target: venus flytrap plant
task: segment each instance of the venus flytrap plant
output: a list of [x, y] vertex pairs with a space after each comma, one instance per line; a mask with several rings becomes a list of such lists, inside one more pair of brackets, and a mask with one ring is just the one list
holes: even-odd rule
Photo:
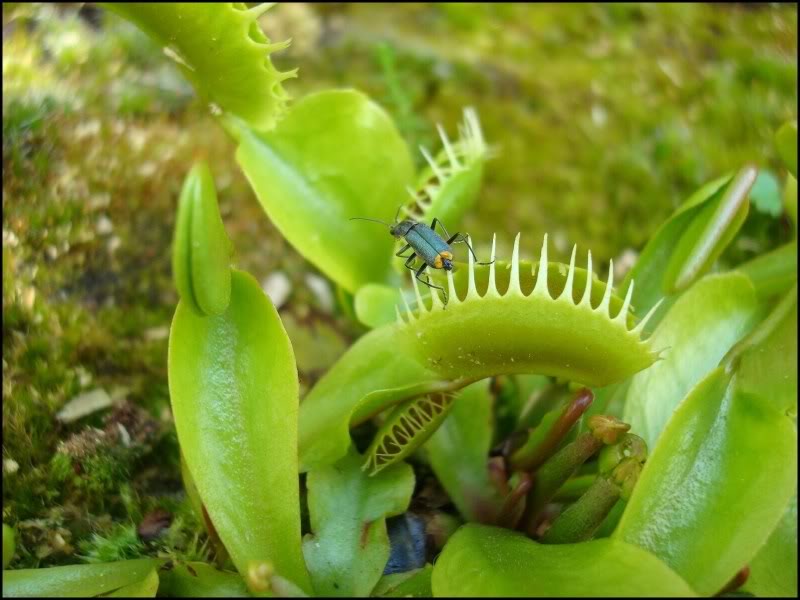
[[[294, 452], [296, 429], [285, 424], [296, 418], [298, 397], [296, 368], [291, 346], [276, 311], [253, 278], [243, 272], [232, 270], [230, 301], [225, 311], [218, 315], [198, 315], [187, 299], [178, 304], [170, 333], [169, 364], [170, 396], [183, 455], [211, 522], [240, 573], [246, 572], [248, 564], [254, 560], [271, 560], [279, 574], [307, 590], [311, 589], [300, 549], [300, 522], [296, 456]], [[191, 271], [191, 276], [217, 268], [215, 261], [208, 260]], [[183, 239], [179, 229], [186, 226], [186, 221], [178, 220], [176, 240]], [[197, 286], [192, 279], [188, 289], [195, 290]], [[269, 513], [268, 520], [261, 517], [266, 509]]]
[[369, 471], [370, 475], [375, 475], [386, 467], [409, 456], [432, 435], [448, 415], [455, 399], [455, 393], [439, 393], [412, 399], [396, 407], [387, 418], [374, 438], [370, 447], [367, 451], [367, 460], [361, 468]]
[[[450, 300], [446, 309], [435, 293], [428, 307], [415, 286], [418, 308], [397, 312], [397, 323], [377, 328], [359, 340], [309, 393], [300, 408], [300, 457], [302, 471], [332, 462], [344, 454], [349, 443], [348, 427], [360, 423], [395, 403], [429, 393], [457, 390], [474, 381], [499, 374], [538, 372], [600, 386], [618, 381], [654, 363], [657, 354], [640, 335], [646, 319], [629, 329], [630, 290], [618, 311], [611, 310], [612, 282], [603, 286], [590, 277], [582, 291], [574, 290], [576, 255], [564, 270], [549, 270], [546, 237], [536, 277], [520, 274], [519, 235], [515, 242], [506, 288], [499, 291], [495, 265], [490, 265], [486, 288], [482, 295], [475, 285], [474, 262], [470, 256], [467, 292], [460, 297], [451, 273], [448, 278]], [[553, 280], [564, 280], [560, 293], [554, 297], [549, 290], [551, 272]], [[592, 305], [592, 296], [603, 295], [597, 307]], [[523, 288], [523, 281], [533, 284]]]
[[285, 109], [288, 96], [280, 82], [296, 76], [296, 71], [280, 72], [273, 66], [269, 55], [288, 47], [290, 41], [270, 42], [258, 25], [258, 19], [275, 3], [263, 3], [250, 9], [243, 3], [215, 3], [201, 9], [191, 4], [173, 3], [125, 3], [114, 2], [100, 4], [134, 23], [163, 46], [165, 54], [173, 60], [199, 93], [218, 110], [233, 113], [259, 130], [271, 129]]
[[[282, 596], [429, 593], [436, 595], [714, 595], [750, 562], [755, 566], [757, 590], [792, 590], [768, 581], [767, 563], [797, 522], [790, 503], [796, 487], [796, 433], [790, 415], [796, 414], [796, 283], [788, 246], [728, 273], [708, 275], [748, 215], [747, 195], [757, 173], [751, 166], [707, 184], [682, 205], [653, 236], [617, 293], [613, 289], [613, 265], [606, 283], [594, 276], [590, 252], [583, 270], [574, 247], [568, 264], [549, 261], [546, 236], [537, 262], [521, 261], [519, 234], [510, 259], [488, 265], [476, 265], [472, 256], [456, 273], [438, 274], [450, 301], [417, 286], [398, 294], [391, 236], [349, 221], [352, 216], [387, 218], [405, 201], [406, 213], [426, 220], [438, 217], [454, 228], [476, 197], [488, 152], [475, 113], [467, 110], [461, 138], [453, 144], [442, 132], [443, 149], [416, 175], [407, 149], [390, 117], [368, 97], [351, 89], [312, 94], [287, 107], [280, 82], [292, 73], [277, 73], [267, 55], [285, 46], [268, 42], [256, 22], [266, 8], [241, 5], [165, 5], [162, 13], [140, 3], [113, 7], [162, 42], [201, 94], [219, 110], [220, 122], [237, 144], [236, 158], [266, 213], [292, 245], [336, 284], [371, 331], [359, 339], [299, 403], [295, 356], [277, 311], [252, 277], [234, 268], [209, 169], [201, 163], [189, 173], [180, 198], [173, 253], [174, 279], [181, 298], [169, 333], [169, 388], [189, 494], [238, 572], [152, 560], [6, 572], [3, 587], [20, 595], [77, 594], [272, 594]], [[402, 577], [382, 576], [392, 550], [385, 518], [407, 511], [415, 485], [414, 470], [403, 460], [427, 462], [459, 512], [469, 522], [450, 537], [436, 563]], [[489, 377], [532, 374], [560, 379], [554, 405], [514, 410], [499, 435]], [[363, 456], [350, 438], [350, 429], [382, 415], [384, 419]], [[302, 539], [298, 472], [304, 472], [311, 531]], [[777, 140], [791, 170], [790, 137], [782, 129]]]
[[[475, 202], [482, 178], [485, 162], [491, 154], [485, 143], [476, 111], [472, 107], [464, 110], [464, 124], [459, 126], [459, 139], [452, 143], [440, 124], [438, 128], [443, 147], [435, 159], [426, 148], [421, 147], [420, 151], [428, 164], [419, 174], [416, 188], [407, 187], [411, 200], [399, 207], [401, 218], [408, 218], [429, 224], [435, 217], [452, 229], [459, 225], [465, 213]], [[403, 290], [381, 284], [368, 284], [359, 288], [355, 296], [355, 309], [359, 320], [366, 325], [373, 327], [392, 322], [395, 314], [395, 306], [404, 298], [409, 301], [413, 297]], [[394, 267], [400, 272], [405, 273], [404, 259], [394, 260]]]
[[482, 178], [484, 163], [490, 155], [489, 149], [485, 143], [477, 112], [472, 108], [466, 108], [464, 112], [464, 124], [459, 126], [459, 136], [456, 142], [451, 142], [442, 126], [436, 126], [442, 142], [442, 149], [434, 158], [426, 148], [420, 146], [420, 151], [428, 164], [419, 174], [416, 189], [408, 189], [412, 201], [403, 205], [401, 211], [406, 217], [427, 223], [436, 217], [454, 228], [459, 225], [464, 215], [472, 206], [476, 200]]

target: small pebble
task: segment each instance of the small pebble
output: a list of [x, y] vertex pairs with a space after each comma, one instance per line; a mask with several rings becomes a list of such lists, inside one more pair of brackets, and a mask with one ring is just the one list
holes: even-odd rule
[[95, 412], [111, 406], [112, 400], [108, 393], [101, 388], [97, 388], [88, 392], [79, 395], [70, 400], [56, 415], [56, 418], [63, 423], [70, 423]]
[[276, 309], [280, 308], [287, 300], [291, 292], [292, 287], [291, 282], [286, 274], [280, 270], [267, 276], [262, 283], [262, 288], [269, 297]]
[[320, 307], [325, 311], [331, 313], [334, 308], [334, 298], [328, 281], [322, 277], [312, 273], [307, 273], [305, 277], [306, 284], [311, 290]]

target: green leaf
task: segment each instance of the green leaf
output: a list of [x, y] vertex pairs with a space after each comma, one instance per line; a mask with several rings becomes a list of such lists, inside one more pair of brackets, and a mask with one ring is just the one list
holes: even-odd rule
[[793, 177], [797, 178], [797, 160], [798, 138], [797, 120], [786, 123], [780, 127], [776, 133], [775, 140], [779, 155]]
[[798, 555], [797, 520], [797, 494], [795, 493], [779, 522], [764, 545], [749, 564], [750, 573], [744, 589], [760, 597], [798, 597]]
[[644, 468], [614, 536], [652, 552], [679, 574], [701, 595], [715, 594], [751, 559], [766, 540], [796, 488], [797, 458], [797, 435], [792, 421], [760, 399], [738, 389], [735, 375], [718, 367], [697, 385], [676, 410]]
[[646, 331], [653, 330], [676, 297], [668, 295], [687, 288], [695, 280], [705, 273], [737, 233], [747, 213], [747, 193], [757, 173], [752, 167], [744, 167], [737, 176], [726, 175], [704, 185], [681, 205], [651, 238], [621, 285], [624, 289], [633, 279], [636, 284], [633, 294], [632, 303], [638, 315], [643, 315], [666, 296], [666, 300], [651, 320]]
[[275, 130], [259, 135], [243, 126], [231, 126], [232, 132], [239, 142], [236, 157], [267, 215], [296, 250], [333, 280], [352, 293], [366, 283], [386, 283], [392, 280], [391, 264], [394, 242], [386, 227], [363, 221], [349, 221], [353, 216], [390, 220], [407, 194], [406, 187], [413, 181], [413, 165], [407, 148], [390, 117], [364, 94], [351, 90], [337, 90], [311, 94], [295, 104]]
[[487, 462], [494, 432], [493, 404], [487, 379], [475, 383], [460, 390], [449, 415], [437, 431], [423, 447], [438, 481], [446, 491], [461, 515], [467, 520], [486, 522], [494, 518], [502, 500], [489, 482]]
[[503, 597], [515, 596], [570, 597], [605, 596], [619, 597], [634, 596], [697, 596], [684, 581], [654, 556], [634, 546], [609, 538], [576, 544], [550, 545], [538, 544], [518, 532], [468, 523], [450, 539], [434, 565], [432, 583], [434, 596], [452, 596]]
[[210, 565], [200, 562], [190, 562], [183, 564], [177, 564], [172, 569], [160, 571], [161, 585], [160, 590], [163, 597], [248, 597], [247, 589], [243, 578], [238, 573], [219, 570]]
[[670, 293], [680, 292], [686, 289], [704, 273], [708, 271], [737, 233], [747, 216], [749, 205], [748, 194], [757, 178], [757, 171], [754, 167], [748, 166], [740, 170], [727, 186], [718, 203], [710, 203], [702, 208], [683, 233], [680, 240], [675, 247], [664, 274], [663, 289]]
[[[396, 287], [379, 284], [366, 284], [358, 289], [355, 295], [354, 302], [355, 312], [359, 321], [368, 327], [373, 328], [393, 322], [396, 318], [396, 309], [402, 301], [401, 291]], [[406, 297], [407, 302], [412, 298]]]
[[738, 386], [740, 391], [758, 397], [781, 412], [785, 412], [797, 407], [797, 289], [796, 284], [770, 314], [731, 354], [737, 353]]
[[13, 558], [15, 550], [15, 533], [14, 529], [3, 523], [3, 568], [5, 569]]
[[173, 246], [172, 266], [175, 284], [181, 298], [200, 315], [218, 315], [225, 311], [230, 301], [231, 273], [229, 262], [230, 252], [230, 241], [226, 235], [219, 210], [213, 178], [208, 165], [202, 161], [195, 164], [187, 176], [180, 197]]
[[757, 211], [775, 217], [780, 216], [783, 210], [783, 207], [779, 183], [774, 174], [766, 170], [764, 170], [759, 173], [753, 186], [750, 195], [753, 204]]
[[650, 339], [655, 349], [664, 350], [663, 360], [657, 362], [650, 368], [634, 376], [628, 389], [623, 419], [652, 449], [673, 412], [686, 395], [711, 369], [715, 368], [731, 347], [751, 329], [759, 315], [759, 306], [752, 286], [747, 278], [736, 272], [705, 277], [679, 298], [664, 317]]
[[431, 564], [427, 564], [422, 568], [401, 573], [397, 573], [383, 576], [373, 590], [372, 597], [432, 597], [431, 584], [431, 579], [433, 568]]
[[307, 479], [309, 511], [312, 533], [303, 540], [303, 549], [316, 594], [331, 596], [368, 596], [380, 579], [389, 557], [390, 548], [385, 518], [403, 513], [407, 509], [414, 486], [414, 474], [409, 465], [403, 463], [392, 466], [371, 477], [361, 470], [364, 459], [351, 447], [347, 455], [334, 465], [309, 472]]
[[797, 242], [793, 241], [767, 253], [762, 254], [749, 261], [738, 266], [736, 270], [744, 274], [751, 280], [759, 300], [765, 300], [788, 291], [797, 280]]
[[63, 566], [37, 569], [24, 569], [3, 571], [3, 597], [89, 597], [104, 594], [144, 580], [163, 561], [155, 559], [138, 559], [107, 563]]
[[307, 591], [311, 590], [301, 551], [297, 452], [298, 381], [293, 351], [277, 312], [254, 279], [242, 271], [233, 271], [231, 301], [224, 314], [213, 317], [199, 317], [181, 300], [174, 317], [169, 342], [169, 386], [176, 427], [184, 458], [214, 527], [240, 573], [245, 574], [250, 560], [272, 561], [278, 575], [293, 581]]
[[107, 595], [106, 597], [127, 597], [131, 598], [138, 597], [155, 597], [159, 587], [159, 577], [156, 569], [154, 568], [141, 580], [122, 587]]
[[260, 130], [272, 127], [284, 109], [287, 96], [281, 85], [281, 81], [295, 76], [295, 72], [279, 72], [272, 64], [269, 55], [288, 46], [288, 42], [270, 43], [258, 24], [258, 17], [271, 5], [263, 4], [248, 10], [244, 3], [129, 3], [114, 2], [100, 4], [131, 21], [164, 47], [165, 53], [175, 61], [182, 72], [202, 96], [222, 110], [231, 112]]

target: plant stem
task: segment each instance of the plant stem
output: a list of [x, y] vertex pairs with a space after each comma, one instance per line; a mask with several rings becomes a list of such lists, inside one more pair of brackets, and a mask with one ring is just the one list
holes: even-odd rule
[[553, 501], [558, 502], [569, 502], [574, 501], [581, 497], [591, 486], [594, 482], [596, 478], [596, 474], [589, 474], [573, 477], [565, 482], [563, 486], [557, 491], [553, 497]]
[[563, 439], [592, 402], [593, 394], [588, 388], [580, 389], [573, 399], [565, 408], [547, 413], [538, 427], [533, 431], [524, 445], [510, 456], [510, 463], [513, 470], [532, 472], [545, 462], [556, 450]]
[[542, 543], [551, 544], [573, 543], [589, 539], [594, 532], [620, 497], [620, 487], [605, 477], [599, 477], [586, 493], [576, 502], [564, 511], [553, 523], [540, 540]]
[[607, 476], [600, 476], [584, 495], [561, 514], [544, 534], [540, 542], [553, 544], [581, 542], [591, 538], [611, 510], [620, 498], [629, 498], [641, 470], [642, 463], [639, 458], [626, 458]]
[[523, 513], [525, 505], [525, 499], [533, 484], [533, 481], [530, 475], [526, 473], [522, 473], [517, 484], [514, 488], [512, 492], [507, 495], [499, 512], [497, 522], [497, 526], [514, 529]]
[[615, 442], [630, 427], [612, 417], [598, 415], [592, 417], [589, 422], [590, 432], [581, 434], [571, 443], [567, 445], [548, 460], [536, 473], [536, 483], [527, 500], [525, 511], [521, 522], [531, 536], [537, 525], [537, 515], [545, 505], [578, 469], [587, 460], [606, 444]]

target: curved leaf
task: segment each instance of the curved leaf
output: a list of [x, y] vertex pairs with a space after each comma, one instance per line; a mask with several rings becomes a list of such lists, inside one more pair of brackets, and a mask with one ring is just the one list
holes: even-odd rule
[[796, 487], [797, 474], [797, 437], [793, 422], [762, 400], [737, 388], [736, 376], [718, 367], [697, 385], [676, 410], [644, 468], [617, 529], [613, 537], [640, 546], [662, 559], [701, 594], [708, 595], [718, 592], [754, 556], [776, 524]]
[[744, 589], [760, 597], [798, 597], [798, 548], [797, 525], [797, 494], [795, 493], [777, 526], [772, 532], [768, 540], [749, 564], [750, 573]]
[[767, 299], [785, 292], [797, 281], [797, 242], [793, 241], [769, 252], [760, 255], [749, 261], [738, 266], [736, 270], [746, 275], [752, 282], [759, 300]]
[[365, 95], [352, 90], [337, 90], [310, 94], [295, 104], [275, 130], [259, 135], [243, 126], [231, 128], [239, 143], [236, 157], [267, 215], [296, 250], [342, 287], [353, 294], [361, 285], [372, 282], [387, 282], [392, 279], [391, 264], [394, 242], [386, 227], [361, 221], [350, 221], [351, 216], [390, 220], [407, 193], [405, 188], [413, 179], [413, 167], [407, 147], [389, 116]]
[[674, 248], [664, 274], [663, 287], [669, 293], [675, 293], [686, 289], [704, 273], [708, 271], [718, 257], [732, 240], [745, 220], [749, 209], [748, 194], [756, 181], [758, 172], [755, 168], [747, 166], [741, 170], [726, 187], [718, 203], [710, 203], [702, 208], [683, 233], [680, 240]]
[[295, 75], [295, 71], [281, 73], [272, 65], [269, 55], [288, 46], [288, 42], [270, 43], [258, 25], [258, 17], [271, 5], [263, 4], [248, 10], [244, 3], [133, 3], [111, 2], [102, 5], [134, 23], [163, 46], [166, 54], [175, 60], [182, 72], [202, 95], [224, 111], [229, 111], [260, 129], [267, 129], [273, 125], [284, 109], [287, 96], [280, 82]]
[[[626, 378], [653, 363], [656, 357], [649, 343], [639, 337], [644, 321], [632, 328], [627, 301], [617, 310], [613, 310], [611, 285], [601, 285], [592, 277], [584, 278], [590, 283], [582, 290], [575, 288], [575, 252], [570, 265], [559, 266], [565, 275], [549, 268], [545, 243], [536, 277], [521, 276], [518, 235], [505, 289], [498, 289], [495, 271], [491, 268], [486, 291], [481, 296], [471, 277], [464, 297], [459, 295], [449, 271], [449, 303], [444, 308], [438, 295], [431, 296], [432, 306], [425, 305], [414, 278], [417, 310], [409, 310], [393, 324], [379, 327], [358, 340], [305, 397], [300, 409], [300, 457], [302, 470], [333, 462], [343, 455], [350, 442], [347, 430], [397, 402], [428, 393], [453, 391], [475, 381], [499, 374], [540, 373], [592, 385], [606, 385]], [[551, 290], [550, 281], [561, 281], [563, 287], [556, 297]], [[596, 307], [592, 298], [603, 295]], [[474, 266], [470, 256], [470, 273]]]
[[622, 284], [623, 288], [633, 279], [637, 284], [631, 301], [638, 315], [648, 311], [666, 296], [666, 300], [650, 322], [649, 331], [655, 328], [675, 298], [669, 294], [685, 289], [711, 267], [714, 261], [734, 237], [747, 213], [747, 195], [756, 175], [755, 169], [746, 166], [736, 176], [726, 175], [704, 185], [681, 205], [650, 239]]
[[181, 300], [174, 317], [169, 342], [169, 387], [177, 431], [184, 458], [214, 527], [240, 573], [245, 574], [250, 560], [267, 560], [273, 563], [277, 573], [307, 590], [310, 586], [300, 547], [299, 489], [297, 480], [296, 427], [298, 380], [292, 348], [277, 312], [254, 279], [246, 273], [233, 270], [231, 302], [224, 314], [213, 317], [199, 317]]
[[431, 585], [432, 565], [428, 564], [421, 568], [401, 573], [399, 573], [383, 576], [375, 587], [371, 595], [374, 597], [432, 597]]
[[171, 597], [218, 597], [249, 597], [243, 577], [237, 573], [219, 570], [208, 564], [200, 562], [190, 562], [183, 564], [178, 564], [168, 570], [162, 570], [159, 574], [161, 581], [160, 589], [162, 596]]
[[3, 572], [3, 597], [90, 597], [108, 593], [129, 585], [135, 584], [145, 579], [163, 561], [156, 559], [138, 559], [107, 563], [74, 565], [37, 569], [8, 570]]
[[657, 350], [665, 350], [663, 359], [645, 371], [635, 375], [628, 388], [623, 420], [652, 447], [676, 408], [686, 395], [711, 369], [715, 368], [731, 347], [751, 329], [759, 315], [759, 306], [752, 286], [747, 278], [737, 272], [718, 275], [709, 275], [696, 284], [676, 301], [654, 332], [649, 341]]
[[199, 315], [219, 315], [226, 309], [230, 300], [231, 272], [229, 263], [230, 241], [226, 235], [219, 210], [213, 178], [207, 163], [202, 161], [195, 164], [187, 176], [180, 195], [173, 246], [172, 265], [175, 284], [181, 298]]
[[385, 521], [386, 517], [400, 514], [407, 509], [414, 486], [414, 476], [411, 467], [405, 464], [394, 465], [374, 476], [369, 476], [360, 469], [364, 459], [351, 447], [349, 453], [336, 464], [313, 471], [307, 477], [308, 501], [312, 533], [303, 540], [303, 549], [317, 594], [331, 596], [367, 596], [379, 581], [390, 554], [389, 540]]
[[122, 587], [107, 595], [106, 597], [126, 597], [130, 598], [139, 597], [155, 597], [159, 587], [159, 577], [155, 567], [141, 580]]
[[461, 528], [448, 542], [434, 566], [432, 580], [433, 596], [454, 597], [476, 596], [480, 597], [539, 596], [543, 597], [632, 596], [696, 596], [686, 582], [651, 554], [629, 544], [608, 538], [576, 544], [541, 545], [519, 533], [487, 526], [468, 524]]
[[786, 412], [797, 407], [797, 317], [798, 311], [796, 283], [794, 288], [786, 295], [767, 318], [731, 354], [742, 352], [737, 358], [738, 384], [741, 391], [758, 397], [781, 412]]

